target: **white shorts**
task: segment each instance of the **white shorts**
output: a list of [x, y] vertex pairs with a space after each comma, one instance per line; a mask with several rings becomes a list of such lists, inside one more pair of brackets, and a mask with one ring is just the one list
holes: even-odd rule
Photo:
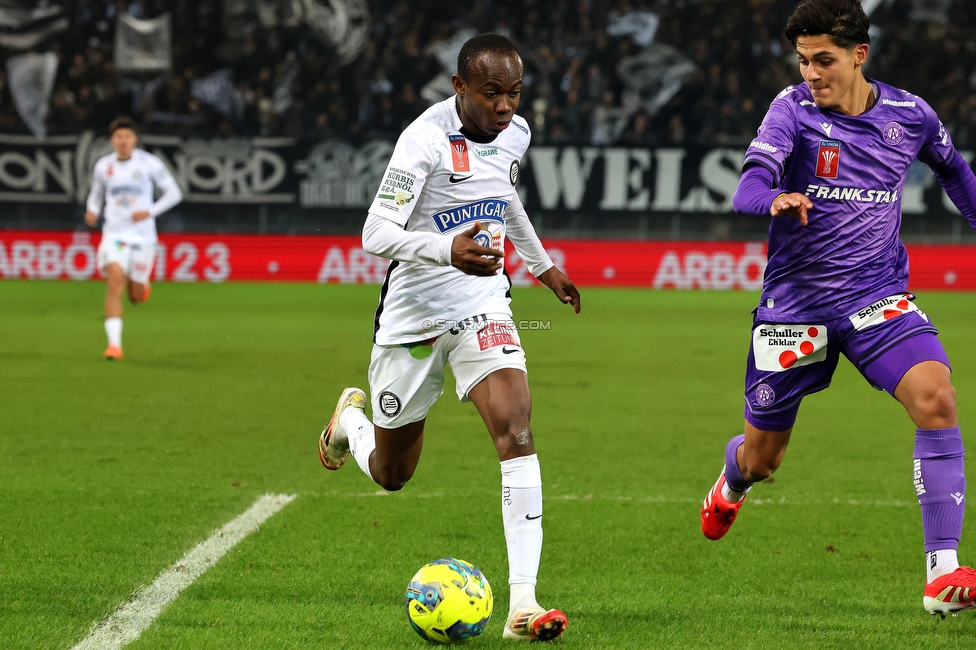
[[97, 255], [97, 261], [99, 269], [104, 272], [108, 265], [114, 263], [119, 265], [130, 281], [140, 284], [145, 284], [149, 281], [154, 261], [156, 248], [155, 243], [129, 242], [103, 238], [98, 248]]
[[432, 341], [420, 344], [384, 346], [374, 345], [368, 375], [371, 397], [373, 422], [382, 428], [391, 429], [422, 420], [443, 392], [446, 365], [450, 365], [456, 381], [456, 391], [460, 401], [468, 401], [468, 392], [492, 372], [505, 368], [515, 368], [526, 372], [525, 356], [512, 316], [510, 312], [475, 316], [456, 323], [449, 323], [446, 332]]

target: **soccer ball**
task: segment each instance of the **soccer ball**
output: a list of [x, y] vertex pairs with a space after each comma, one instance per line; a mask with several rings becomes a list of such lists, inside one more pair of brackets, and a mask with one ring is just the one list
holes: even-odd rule
[[435, 643], [446, 644], [477, 636], [486, 628], [492, 613], [493, 599], [490, 585], [479, 569], [467, 562], [453, 558], [442, 558], [423, 566], [414, 576], [407, 587], [405, 598], [406, 614], [413, 629], [424, 639]]

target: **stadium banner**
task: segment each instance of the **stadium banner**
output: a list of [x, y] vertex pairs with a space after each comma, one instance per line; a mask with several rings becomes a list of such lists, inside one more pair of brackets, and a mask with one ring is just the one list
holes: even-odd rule
[[171, 19], [168, 13], [153, 19], [142, 20], [125, 13], [117, 15], [114, 54], [115, 68], [121, 71], [130, 71], [147, 72], [154, 71], [163, 72], [169, 70], [172, 56], [171, 33]]
[[[382, 284], [390, 262], [367, 254], [356, 236], [317, 236], [193, 234], [161, 234], [152, 280], [181, 282], [284, 281], [355, 284]], [[766, 263], [765, 244], [754, 242], [680, 242], [553, 239], [544, 242], [554, 262], [580, 286], [606, 286], [688, 290], [760, 290]], [[7, 279], [90, 280], [104, 277], [96, 267], [96, 253], [101, 237], [99, 233], [52, 231], [0, 231], [0, 277]], [[910, 289], [976, 290], [976, 245], [910, 245], [911, 271]], [[504, 264], [514, 286], [538, 284], [509, 243]]]
[[[141, 137], [141, 146], [164, 160], [180, 186], [186, 203], [225, 205], [253, 204], [290, 205], [298, 209], [333, 210], [365, 209], [370, 205], [393, 149], [394, 141], [380, 138], [359, 142], [337, 139], [314, 140], [279, 137], [259, 137], [210, 140], [146, 134]], [[568, 218], [575, 213], [600, 214], [628, 214], [679, 213], [718, 214], [731, 212], [732, 197], [738, 181], [745, 148], [697, 146], [659, 148], [598, 146], [532, 146], [520, 163], [519, 193], [530, 215], [544, 212]], [[112, 150], [107, 136], [88, 131], [80, 134], [44, 138], [0, 134], [0, 203], [84, 203], [89, 189], [94, 162]], [[923, 214], [939, 217], [958, 213], [926, 165], [916, 161], [909, 169], [907, 182], [900, 192], [902, 210], [906, 215]], [[838, 188], [865, 197], [878, 188]], [[964, 151], [962, 156], [972, 162], [974, 151]], [[488, 148], [483, 155], [495, 155]]]
[[70, 24], [70, 20], [63, 6], [59, 3], [41, 2], [37, 0], [0, 0], [0, 49], [16, 51], [29, 51], [53, 36], [67, 29]]
[[49, 101], [54, 85], [59, 62], [58, 56], [53, 51], [40, 54], [31, 52], [8, 58], [6, 62], [6, 69], [11, 94], [18, 113], [26, 126], [38, 137], [46, 137], [47, 127], [44, 120], [49, 108]]

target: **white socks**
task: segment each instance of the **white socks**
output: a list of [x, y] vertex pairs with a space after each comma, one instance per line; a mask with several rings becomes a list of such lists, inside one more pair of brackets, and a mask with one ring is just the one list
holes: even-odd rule
[[949, 549], [926, 552], [926, 562], [927, 582], [930, 582], [943, 575], [948, 574], [956, 570], [959, 566], [957, 558], [957, 551]]
[[121, 347], [122, 323], [122, 319], [118, 317], [105, 318], [105, 330], [108, 340], [109, 346], [114, 346]]
[[542, 486], [541, 473], [537, 455], [531, 455], [500, 462], [502, 477], [502, 514], [509, 559], [511, 596], [509, 614], [518, 609], [538, 607], [535, 596], [535, 588], [541, 555], [543, 537], [542, 524]]
[[376, 445], [373, 425], [368, 419], [362, 409], [353, 407], [343, 409], [339, 419], [339, 425], [348, 436], [350, 451], [357, 463], [365, 474], [372, 479], [369, 463], [369, 459]]
[[[542, 479], [537, 455], [533, 455], [507, 460], [500, 463], [502, 477], [502, 514], [509, 561], [510, 577], [510, 613], [517, 609], [538, 608], [535, 596], [535, 588], [540, 561], [543, 537], [542, 524]], [[372, 479], [368, 461], [376, 445], [373, 425], [360, 408], [345, 408], [340, 416], [339, 425], [348, 437], [350, 451], [363, 472]]]
[[722, 487], [722, 497], [731, 503], [736, 503], [742, 500], [751, 489], [751, 487], [745, 491], [741, 492], [733, 490], [729, 487], [727, 481]]

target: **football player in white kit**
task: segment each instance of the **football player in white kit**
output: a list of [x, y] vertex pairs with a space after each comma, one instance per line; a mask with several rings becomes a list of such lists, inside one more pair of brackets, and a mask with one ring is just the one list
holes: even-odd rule
[[530, 426], [531, 403], [524, 355], [510, 309], [509, 278], [501, 269], [506, 235], [533, 274], [578, 313], [581, 297], [569, 278], [556, 268], [539, 241], [515, 190], [520, 164], [531, 139], [526, 121], [517, 115], [524, 66], [517, 50], [505, 36], [483, 33], [467, 41], [461, 49], [453, 82], [456, 95], [432, 106], [402, 132], [364, 225], [363, 245], [366, 252], [393, 260], [382, 288], [374, 325], [374, 345], [368, 374], [373, 422], [364, 414], [366, 395], [360, 388], [346, 388], [319, 441], [320, 458], [325, 468], [339, 469], [351, 453], [363, 471], [386, 490], [400, 490], [413, 475], [421, 454], [426, 413], [443, 392], [446, 364], [452, 367], [459, 399], [474, 402], [493, 440], [501, 463], [502, 513], [509, 560], [511, 597], [503, 638], [548, 641], [561, 635], [568, 621], [562, 611], [542, 608], [536, 601], [535, 588], [542, 547], [542, 480]]
[[[133, 304], [144, 302], [149, 298], [151, 289], [149, 280], [153, 265], [157, 240], [155, 218], [182, 201], [182, 193], [177, 183], [159, 158], [136, 147], [138, 136], [133, 121], [122, 116], [113, 121], [109, 128], [114, 152], [99, 159], [94, 166], [92, 186], [87, 201], [87, 210], [84, 218], [87, 225], [95, 226], [104, 205], [104, 219], [101, 242], [97, 254], [97, 263], [107, 279], [105, 306], [105, 329], [109, 344], [104, 353], [106, 360], [122, 359], [122, 297], [124, 290]], [[154, 191], [157, 187], [163, 193], [154, 203]]]

